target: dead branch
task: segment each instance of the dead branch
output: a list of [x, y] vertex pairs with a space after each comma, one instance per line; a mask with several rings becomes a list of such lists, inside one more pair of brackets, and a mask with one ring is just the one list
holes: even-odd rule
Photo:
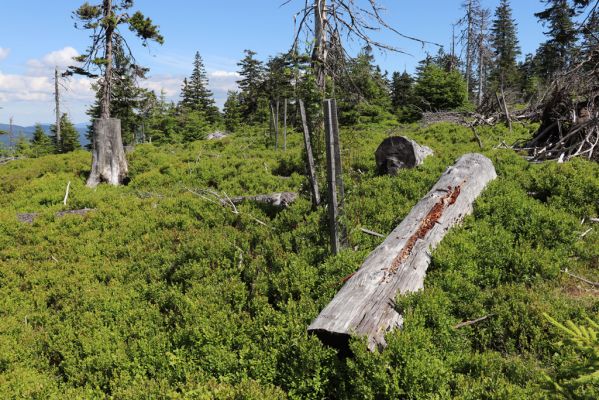
[[459, 329], [464, 327], [473, 325], [488, 319], [489, 318], [495, 316], [495, 314], [490, 314], [483, 316], [483, 317], [472, 320], [461, 322], [454, 326], [454, 329]]
[[383, 235], [374, 231], [364, 228], [360, 228], [360, 231], [366, 234], [374, 236], [381, 238], [384, 238], [387, 237]]
[[566, 269], [561, 271], [571, 277], [586, 283], [594, 287], [598, 287], [599, 289], [599, 282], [594, 282], [584, 277], [571, 273]]

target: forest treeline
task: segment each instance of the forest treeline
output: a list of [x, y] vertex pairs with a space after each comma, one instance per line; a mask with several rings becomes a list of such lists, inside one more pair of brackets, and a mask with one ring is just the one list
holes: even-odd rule
[[[509, 0], [502, 0], [494, 12], [482, 7], [480, 0], [467, 0], [462, 6], [463, 16], [452, 28], [451, 43], [422, 59], [413, 75], [405, 71], [382, 71], [375, 61], [374, 52], [378, 50], [367, 43], [356, 56], [350, 56], [343, 50], [330, 52], [327, 67], [326, 96], [338, 98], [340, 124], [345, 125], [367, 122], [393, 121], [403, 123], [418, 121], [424, 112], [454, 110], [471, 111], [494, 99], [500, 91], [509, 104], [522, 105], [537, 101], [542, 97], [553, 80], [573, 65], [589, 58], [598, 58], [593, 50], [599, 31], [599, 16], [596, 9], [581, 16], [590, 3], [585, 0], [541, 0], [546, 8], [535, 14], [547, 37], [534, 54], [521, 55], [518, 36], [518, 22], [514, 18]], [[287, 101], [289, 124], [300, 126], [297, 98], [305, 101], [312, 120], [318, 120], [320, 93], [313, 67], [313, 59], [307, 52], [303, 54], [294, 47], [291, 51], [262, 60], [253, 50], [246, 50], [238, 65], [238, 90], [229, 92], [221, 113], [209, 88], [208, 76], [200, 52], [195, 54], [192, 74], [182, 82], [179, 102], [168, 101], [165, 94], [141, 88], [139, 84], [150, 70], [134, 63], [123, 42], [116, 38], [113, 62], [114, 77], [110, 102], [110, 113], [121, 120], [123, 144], [128, 145], [142, 142], [165, 143], [180, 143], [203, 139], [209, 132], [225, 129], [233, 133], [243, 125], [271, 125], [274, 116]], [[29, 143], [22, 139], [16, 147], [17, 153], [33, 156], [72, 151], [80, 146], [67, 116], [63, 116], [65, 136], [64, 143], [48, 140], [40, 129]], [[96, 101], [88, 111], [89, 118], [99, 118], [101, 109], [102, 87], [95, 83]], [[90, 125], [89, 139], [93, 131]]]

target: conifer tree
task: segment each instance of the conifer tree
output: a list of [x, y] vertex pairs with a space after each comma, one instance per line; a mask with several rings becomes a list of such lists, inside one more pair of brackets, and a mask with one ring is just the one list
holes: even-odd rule
[[509, 0], [502, 0], [496, 10], [492, 26], [491, 45], [494, 55], [494, 68], [492, 72], [492, 79], [496, 81], [502, 86], [512, 86], [517, 80], [517, 58], [520, 54], [520, 49], [517, 34], [517, 26], [515, 21], [512, 16], [512, 11]]
[[139, 11], [131, 13], [130, 9], [134, 6], [134, 0], [102, 0], [92, 4], [86, 0], [74, 13], [74, 17], [77, 21], [76, 28], [80, 22], [83, 28], [90, 31], [91, 44], [83, 55], [74, 58], [83, 65], [69, 67], [68, 74], [80, 74], [92, 77], [98, 77], [94, 72], [98, 72], [103, 76], [99, 83], [101, 87], [100, 118], [95, 121], [97, 128], [94, 132], [92, 155], [92, 167], [87, 182], [88, 187], [94, 187], [103, 181], [117, 186], [124, 181], [128, 173], [128, 168], [121, 137], [120, 126], [120, 121], [111, 118], [110, 101], [113, 91], [114, 71], [113, 67], [114, 49], [115, 41], [124, 38], [119, 27], [124, 25], [140, 39], [145, 47], [150, 40], [162, 44], [164, 40], [157, 27], [152, 21]]
[[39, 123], [35, 125], [35, 128], [31, 142], [31, 152], [34, 157], [39, 157], [51, 154], [55, 152], [55, 148], [53, 144], [51, 139], [45, 133], [41, 125]]
[[51, 126], [51, 133], [52, 131], [51, 139], [53, 143], [57, 153], [66, 153], [71, 152], [77, 150], [81, 148], [79, 137], [79, 132], [78, 132], [66, 113], [61, 116], [60, 120], [61, 134], [60, 140], [59, 142], [56, 136], [56, 126], [54, 125]]
[[414, 80], [410, 74], [405, 71], [403, 73], [395, 72], [392, 74], [391, 87], [391, 94], [392, 104], [395, 109], [399, 107], [406, 106], [410, 104], [413, 100], [413, 88]]
[[[123, 144], [133, 144], [135, 137], [135, 133], [141, 123], [138, 111], [142, 100], [148, 90], [139, 87], [137, 81], [140, 79], [145, 79], [148, 69], [139, 66], [133, 63], [130, 56], [125, 51], [123, 42], [121, 38], [117, 38], [114, 45], [113, 68], [113, 76], [112, 89], [110, 101], [110, 112], [112, 116], [121, 119], [121, 133]], [[100, 85], [93, 85], [96, 91], [96, 100], [92, 107], [87, 111], [87, 115], [94, 119], [100, 118], [101, 112], [102, 91]], [[87, 134], [91, 146], [93, 135], [93, 127], [90, 126]]]
[[263, 122], [256, 119], [259, 119], [258, 112], [264, 79], [265, 69], [263, 63], [255, 58], [256, 53], [250, 50], [244, 50], [245, 56], [237, 65], [240, 67], [239, 75], [243, 78], [237, 82], [240, 89], [240, 99], [242, 116], [244, 121], [249, 123], [256, 122]]
[[219, 112], [216, 106], [213, 98], [213, 94], [208, 88], [208, 78], [200, 52], [196, 52], [193, 65], [193, 70], [191, 76], [185, 80], [182, 90], [182, 99], [180, 104], [185, 110], [204, 113], [208, 121], [213, 124], [219, 120]]
[[557, 72], [562, 71], [570, 64], [574, 55], [577, 38], [577, 33], [573, 19], [575, 15], [575, 9], [570, 4], [568, 0], [541, 0], [548, 6], [544, 11], [534, 14], [549, 30], [544, 33], [549, 36], [549, 40], [542, 44], [538, 52], [540, 71], [545, 78], [549, 78]]
[[241, 123], [241, 108], [239, 100], [239, 93], [235, 91], [228, 91], [227, 99], [224, 105], [224, 121], [227, 131], [231, 132], [235, 132], [238, 128]]

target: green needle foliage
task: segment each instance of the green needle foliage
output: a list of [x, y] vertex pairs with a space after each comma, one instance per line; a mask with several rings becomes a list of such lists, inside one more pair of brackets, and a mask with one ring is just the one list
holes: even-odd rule
[[552, 385], [556, 394], [571, 399], [590, 398], [597, 398], [599, 385], [599, 324], [587, 317], [584, 324], [576, 324], [569, 320], [564, 324], [559, 322], [544, 312], [545, 318], [554, 326], [559, 329], [562, 335], [565, 335], [565, 339], [560, 345], [569, 347], [574, 351], [573, 360], [569, 363], [568, 367], [563, 369], [555, 380], [547, 376], [547, 378]]

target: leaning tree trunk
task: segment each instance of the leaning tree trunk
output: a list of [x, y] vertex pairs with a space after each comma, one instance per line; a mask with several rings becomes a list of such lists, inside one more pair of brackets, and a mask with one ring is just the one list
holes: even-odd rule
[[386, 345], [385, 334], [393, 329], [401, 327], [404, 318], [393, 305], [397, 295], [416, 291], [423, 288], [426, 271], [430, 262], [430, 251], [437, 246], [450, 228], [463, 219], [465, 215], [472, 211], [472, 204], [489, 182], [497, 177], [491, 160], [479, 154], [466, 154], [455, 165], [447, 169], [438, 182], [401, 223], [368, 257], [358, 271], [348, 279], [345, 285], [308, 328], [309, 332], [316, 334], [323, 342], [347, 350], [349, 336], [354, 335], [367, 337], [369, 349], [382, 348]]
[[121, 120], [113, 118], [102, 118], [94, 120], [94, 136], [92, 146], [92, 168], [87, 183], [87, 187], [94, 187], [103, 182], [115, 185], [123, 183], [128, 173], [128, 168], [123, 144], [121, 134]]

